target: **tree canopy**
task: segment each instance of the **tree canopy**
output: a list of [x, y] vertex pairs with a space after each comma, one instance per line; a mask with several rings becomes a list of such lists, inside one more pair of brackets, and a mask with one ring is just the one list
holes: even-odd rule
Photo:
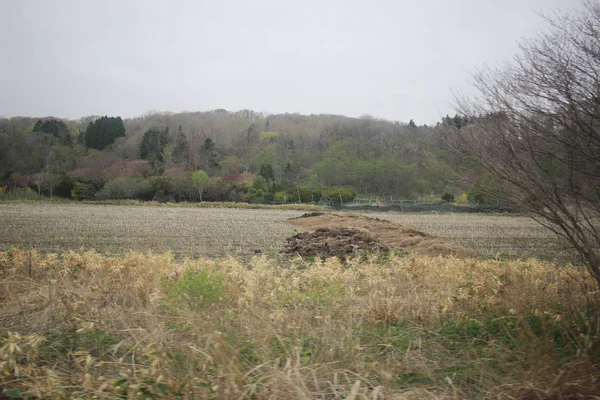
[[91, 148], [101, 150], [114, 143], [117, 138], [125, 136], [125, 127], [121, 117], [112, 117], [104, 116], [94, 121], [90, 121], [85, 131], [85, 143], [88, 148]]

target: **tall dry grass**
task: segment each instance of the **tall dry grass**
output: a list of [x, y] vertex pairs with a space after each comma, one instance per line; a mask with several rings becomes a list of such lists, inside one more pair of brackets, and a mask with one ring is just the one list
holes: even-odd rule
[[507, 262], [395, 256], [376, 256], [343, 264], [334, 259], [318, 262], [258, 257], [244, 263], [231, 257], [215, 260], [175, 260], [172, 254], [153, 255], [130, 252], [119, 257], [107, 257], [94, 252], [72, 252], [46, 255], [15, 249], [0, 254], [0, 385], [7, 395], [52, 398], [382, 399], [517, 399], [592, 398], [599, 393], [600, 334], [597, 287], [584, 271], [532, 260]]
[[222, 208], [245, 209], [291, 210], [304, 211], [310, 212], [313, 211], [329, 211], [331, 206], [306, 203], [288, 203], [280, 204], [237, 202], [226, 201], [224, 202], [167, 202], [151, 201], [131, 200], [87, 200], [79, 201], [61, 198], [41, 198], [32, 190], [28, 197], [24, 196], [11, 199], [0, 197], [0, 203], [15, 204], [38, 204], [42, 203], [55, 204], [103, 205], [124, 206], [158, 207], [171, 208]]

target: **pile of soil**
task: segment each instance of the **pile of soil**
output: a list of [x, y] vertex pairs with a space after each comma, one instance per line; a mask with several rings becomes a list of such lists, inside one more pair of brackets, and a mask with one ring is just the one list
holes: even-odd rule
[[365, 231], [349, 228], [340, 228], [334, 229], [320, 228], [313, 232], [306, 232], [297, 234], [287, 239], [287, 244], [283, 253], [290, 254], [296, 254], [305, 257], [310, 257], [319, 256], [324, 258], [331, 257], [337, 257], [343, 260], [347, 257], [356, 255], [358, 251], [377, 252], [388, 250], [387, 246], [381, 244]]
[[[313, 236], [323, 229], [327, 232], [334, 232], [347, 229], [357, 232], [373, 240], [379, 246], [430, 256], [442, 256], [475, 257], [475, 251], [445, 242], [439, 237], [422, 232], [412, 228], [401, 226], [390, 221], [353, 214], [317, 213], [309, 213], [290, 220], [288, 222], [305, 231], [314, 231]], [[315, 247], [317, 243], [313, 245], [303, 245], [302, 240], [313, 242], [332, 240], [332, 234], [325, 235], [325, 232], [320, 232], [313, 241], [311, 234], [304, 236], [297, 235], [287, 241], [300, 236], [300, 238], [294, 239], [295, 246], [299, 249]], [[314, 256], [314, 254], [304, 254], [300, 251], [296, 253], [305, 256]], [[368, 247], [362, 249], [369, 251]], [[326, 256], [323, 252], [319, 254]], [[360, 241], [356, 242], [357, 247]], [[289, 242], [286, 252], [290, 245]], [[352, 252], [343, 254], [351, 254]]]

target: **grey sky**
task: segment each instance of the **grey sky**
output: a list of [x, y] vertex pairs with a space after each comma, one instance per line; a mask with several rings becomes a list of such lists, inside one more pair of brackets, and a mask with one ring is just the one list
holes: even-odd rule
[[224, 108], [229, 110], [248, 109], [273, 112], [330, 113], [358, 116], [364, 114], [404, 121], [414, 118], [417, 123], [432, 123], [450, 111], [451, 89], [466, 90], [470, 71], [486, 63], [493, 64], [515, 53], [519, 38], [533, 36], [540, 30], [540, 17], [535, 13], [579, 8], [579, 0], [294, 0], [199, 0], [195, 1], [117, 0], [0, 0], [0, 116], [37, 116], [78, 117], [95, 114], [135, 116], [151, 110], [172, 111], [191, 111]]

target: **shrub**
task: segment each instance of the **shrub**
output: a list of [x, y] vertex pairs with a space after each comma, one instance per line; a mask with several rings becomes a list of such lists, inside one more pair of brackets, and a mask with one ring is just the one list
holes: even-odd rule
[[243, 187], [232, 182], [228, 182], [220, 179], [211, 178], [207, 185], [205, 186], [203, 194], [203, 199], [207, 201], [214, 202], [233, 201], [235, 202], [243, 200], [244, 191]]
[[351, 201], [355, 199], [357, 195], [353, 188], [349, 187], [322, 187], [322, 193], [329, 199], [334, 202], [346, 202]]
[[95, 188], [92, 184], [79, 182], [75, 182], [72, 190], [71, 191], [71, 197], [75, 200], [89, 200], [94, 198], [96, 192]]
[[72, 198], [72, 192], [75, 183], [69, 176], [63, 175], [61, 178], [61, 180], [54, 190], [53, 195], [64, 198]]
[[138, 179], [127, 177], [120, 177], [115, 179], [108, 181], [100, 192], [98, 197], [101, 199], [132, 199], [151, 200], [154, 195], [154, 189], [152, 183], [146, 179]]
[[292, 199], [290, 199], [286, 192], [285, 192], [279, 191], [281, 192], [276, 192], [274, 195], [274, 201], [278, 203], [286, 203], [290, 201], [292, 201]]
[[207, 306], [218, 302], [224, 297], [225, 289], [225, 284], [222, 276], [219, 272], [210, 271], [206, 269], [200, 270], [189, 269], [176, 281], [170, 281], [165, 278], [161, 279], [161, 286], [166, 295], [164, 302], [165, 306], [170, 307], [179, 307], [184, 305], [193, 310], [197, 311]]
[[454, 202], [455, 200], [455, 196], [452, 194], [448, 193], [444, 193], [442, 196], [442, 200], [446, 202]]
[[269, 191], [269, 185], [267, 181], [261, 176], [257, 176], [253, 181], [246, 183], [245, 187], [247, 191], [244, 195], [244, 200], [249, 201], [258, 201], [265, 200], [265, 196]]
[[321, 191], [317, 188], [301, 186], [287, 188], [285, 192], [290, 202], [300, 202], [304, 203], [315, 202], [319, 201], [321, 198]]
[[152, 188], [153, 195], [151, 200], [163, 202], [168, 201], [172, 198], [169, 194], [169, 183], [167, 178], [163, 176], [151, 176], [148, 180]]

